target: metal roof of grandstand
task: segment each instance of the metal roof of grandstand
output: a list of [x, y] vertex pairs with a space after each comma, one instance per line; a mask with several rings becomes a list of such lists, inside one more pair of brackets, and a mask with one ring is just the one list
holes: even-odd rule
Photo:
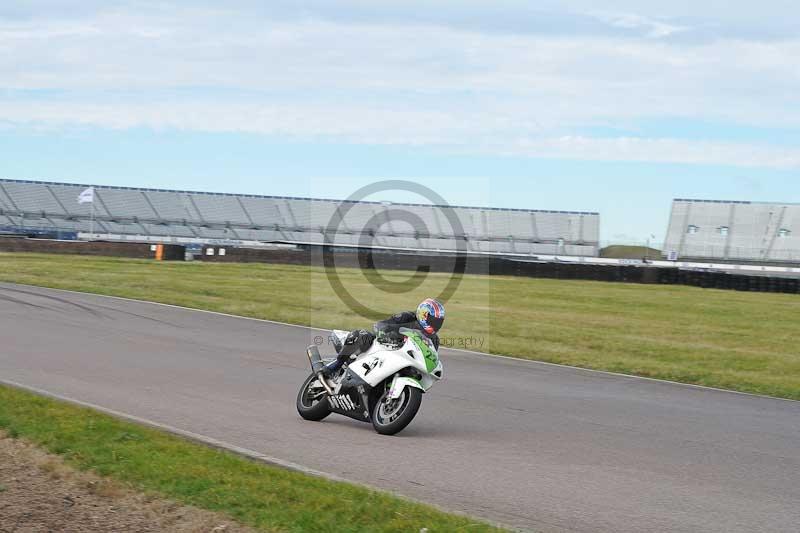
[[691, 199], [687, 199], [677, 198], [673, 200], [676, 202], [700, 203], [721, 204], [755, 205], [800, 205], [800, 203], [790, 202], [760, 201], [750, 201], [728, 200]]
[[200, 191], [134, 187], [56, 182], [37, 180], [24, 180], [0, 178], [0, 182], [9, 183], [21, 183], [76, 187], [93, 187], [97, 189], [124, 190], [150, 192], [157, 192], [216, 196], [292, 200], [363, 204], [426, 207], [470, 209], [493, 211], [536, 213], [552, 213], [599, 216], [599, 212], [555, 210], [487, 207], [473, 206], [428, 204], [401, 202], [369, 201], [361, 200], [357, 201], [336, 199], [284, 196], [210, 192]]

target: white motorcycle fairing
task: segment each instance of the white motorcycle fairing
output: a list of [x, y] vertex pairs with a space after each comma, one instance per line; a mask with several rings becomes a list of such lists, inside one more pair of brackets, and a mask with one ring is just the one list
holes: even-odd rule
[[[359, 355], [348, 366], [349, 371], [374, 388], [388, 378], [394, 376], [390, 389], [390, 398], [398, 398], [405, 387], [415, 387], [425, 392], [431, 388], [435, 382], [441, 380], [443, 376], [443, 368], [436, 351], [427, 339], [423, 337], [421, 333], [413, 330], [401, 330], [406, 336], [404, 344], [399, 349], [392, 349], [376, 341], [369, 350]], [[409, 368], [414, 369], [419, 377], [404, 376], [397, 374], [401, 371]], [[333, 333], [339, 337], [348, 332], [334, 331]]]

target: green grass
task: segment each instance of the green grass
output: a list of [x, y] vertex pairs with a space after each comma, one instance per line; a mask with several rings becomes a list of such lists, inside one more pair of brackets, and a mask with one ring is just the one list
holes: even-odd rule
[[[797, 327], [800, 322], [800, 295], [748, 293], [687, 287], [482, 276], [465, 276], [457, 292], [447, 303], [446, 341], [459, 343], [465, 339], [477, 339], [472, 348], [493, 353], [796, 399], [800, 400], [800, 338]], [[0, 280], [142, 299], [326, 328], [368, 327], [370, 322], [349, 310], [331, 288], [322, 269], [282, 265], [189, 263], [159, 263], [154, 261], [33, 254], [0, 254]], [[378, 290], [357, 270], [340, 270], [342, 282], [357, 298], [388, 313], [414, 307], [421, 298], [437, 294], [450, 278], [444, 274], [431, 274], [422, 286], [399, 294]], [[407, 278], [409, 273], [383, 272], [389, 282]]]
[[124, 483], [134, 488], [209, 510], [223, 513], [242, 523], [267, 531], [326, 532], [417, 532], [426, 527], [430, 531], [500, 531], [487, 525], [384, 494], [347, 484], [333, 482], [257, 463], [86, 409], [41, 397], [0, 385], [0, 427], [9, 433], [29, 440], [51, 452], [63, 456], [68, 464], [83, 470], [89, 470]]
[[646, 257], [652, 260], [660, 260], [664, 259], [662, 251], [654, 248], [649, 248], [645, 246], [612, 245], [604, 248], [600, 252], [600, 257], [604, 258], [623, 259], [633, 259], [640, 260]]

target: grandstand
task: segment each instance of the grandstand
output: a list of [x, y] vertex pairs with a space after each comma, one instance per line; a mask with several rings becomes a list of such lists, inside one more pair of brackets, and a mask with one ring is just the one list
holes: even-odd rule
[[[500, 255], [558, 255], [596, 257], [599, 252], [599, 213], [584, 212], [508, 209], [379, 202], [345, 202], [337, 200], [102, 186], [94, 186], [94, 202], [79, 204], [76, 197], [90, 185], [0, 179], [0, 230], [15, 233], [42, 233], [69, 234], [108, 240], [157, 240], [181, 244], [200, 243], [257, 246], [269, 243], [300, 245], [334, 244], [339, 247], [362, 247], [437, 252], [465, 250], [469, 253]], [[337, 228], [328, 227], [337, 214], [342, 218]], [[406, 216], [400, 221], [392, 214], [400, 211]], [[453, 228], [452, 217], [457, 219], [461, 228]]]
[[676, 199], [673, 204], [664, 253], [676, 253], [683, 260], [707, 260], [770, 263], [800, 263], [800, 204]]

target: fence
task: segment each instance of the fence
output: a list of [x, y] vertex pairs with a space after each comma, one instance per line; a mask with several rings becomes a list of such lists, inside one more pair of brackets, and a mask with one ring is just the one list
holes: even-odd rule
[[[31, 239], [11, 237], [0, 237], [0, 252], [30, 252], [64, 254], [104, 256], [147, 259], [156, 257], [155, 245], [140, 243], [128, 243], [93, 241], [58, 241], [43, 239]], [[162, 260], [183, 260], [185, 251], [184, 246], [168, 245], [163, 245]]]
[[[461, 258], [457, 256], [377, 253], [371, 250], [363, 249], [356, 252], [334, 251], [332, 257], [337, 267], [354, 268], [374, 268], [415, 271], [420, 268], [433, 272], [453, 272], [457, 261], [462, 260], [464, 273], [572, 280], [586, 280], [650, 284], [669, 284], [732, 290], [765, 292], [800, 293], [800, 278], [776, 277], [639, 265], [605, 265], [526, 261], [488, 256]], [[225, 250], [225, 255], [206, 255], [207, 247], [199, 258], [205, 261], [228, 262], [255, 262], [293, 264], [319, 267], [324, 266], [321, 248], [286, 250], [257, 250], [230, 248]]]
[[[367, 269], [379, 269], [439, 272], [462, 272], [467, 274], [516, 276], [521, 277], [651, 284], [667, 284], [744, 291], [800, 294], [800, 278], [763, 276], [643, 265], [608, 265], [529, 261], [487, 256], [424, 255], [416, 254], [382, 253], [367, 248], [356, 251], [332, 250], [328, 259], [333, 261], [337, 267]], [[92, 241], [57, 241], [6, 237], [0, 239], [0, 252], [30, 252], [109, 256], [133, 258], [156, 258], [153, 244]], [[322, 247], [287, 249], [262, 249], [224, 248], [224, 254], [220, 255], [220, 247], [206, 247], [194, 258], [210, 262], [251, 262], [285, 264], [322, 267], [326, 264]], [[163, 245], [162, 259], [166, 260], [184, 260], [185, 246]]]

